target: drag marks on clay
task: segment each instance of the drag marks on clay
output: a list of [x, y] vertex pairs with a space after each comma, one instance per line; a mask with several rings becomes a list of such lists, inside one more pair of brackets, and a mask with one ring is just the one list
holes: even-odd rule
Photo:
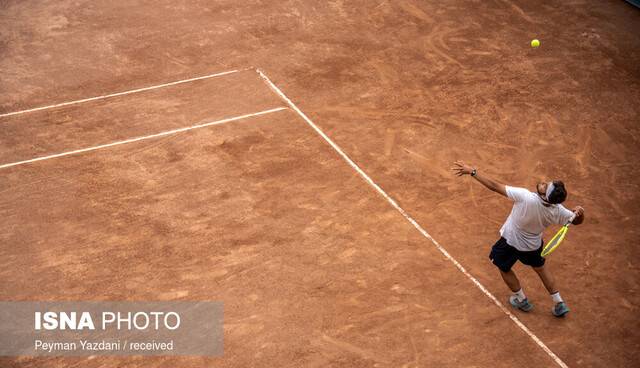
[[423, 49], [427, 54], [431, 51], [435, 52], [436, 55], [452, 64], [456, 64], [459, 68], [464, 69], [464, 65], [447, 52], [451, 49], [448, 45], [446, 37], [463, 29], [462, 27], [454, 28], [449, 24], [439, 24], [441, 23], [435, 25], [431, 31], [422, 39], [423, 45]]
[[400, 1], [399, 5], [401, 9], [410, 15], [426, 23], [432, 24], [435, 23], [433, 18], [421, 9], [415, 5], [407, 1]]
[[395, 145], [395, 142], [397, 133], [394, 129], [388, 128], [386, 130], [384, 144], [384, 155], [388, 157], [389, 156], [391, 156], [391, 154]]
[[425, 169], [428, 168], [432, 174], [436, 174], [440, 176], [441, 179], [448, 179], [451, 177], [451, 173], [444, 167], [440, 165], [433, 165], [433, 161], [424, 156], [405, 147], [402, 147], [403, 150], [412, 160]]
[[525, 13], [523, 9], [510, 0], [500, 0], [504, 3], [510, 6], [521, 18], [530, 23], [533, 24], [537, 23], [535, 20]]
[[322, 333], [321, 342], [327, 343], [341, 350], [349, 352], [358, 356], [365, 359], [372, 360], [378, 363], [390, 364], [390, 362], [379, 355], [373, 352], [359, 347], [352, 344], [351, 343], [334, 338]]
[[580, 147], [578, 151], [574, 155], [575, 161], [578, 163], [577, 168], [582, 178], [587, 178], [589, 174], [589, 171], [592, 167], [591, 163], [592, 159], [592, 139], [591, 128], [585, 125], [583, 125], [578, 128], [577, 136], [578, 138], [578, 142], [582, 142]]

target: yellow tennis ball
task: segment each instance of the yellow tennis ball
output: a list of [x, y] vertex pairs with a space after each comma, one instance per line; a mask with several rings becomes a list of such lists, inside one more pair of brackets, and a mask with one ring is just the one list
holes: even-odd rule
[[531, 42], [531, 47], [536, 48], [540, 46], [540, 41], [537, 39], [533, 39]]

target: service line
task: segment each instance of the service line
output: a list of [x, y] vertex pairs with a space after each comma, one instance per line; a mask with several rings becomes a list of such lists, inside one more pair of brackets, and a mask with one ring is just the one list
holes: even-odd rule
[[377, 184], [335, 143], [314, 123], [261, 71], [258, 68], [257, 72], [265, 81], [275, 93], [279, 96], [307, 123], [372, 187], [381, 195], [408, 221], [426, 238], [430, 240], [443, 255], [450, 261], [477, 287], [504, 313], [541, 348], [562, 368], [569, 368], [566, 364], [552, 351], [528, 328], [510, 311], [478, 280], [472, 275], [414, 219], [392, 198]]
[[242, 71], [243, 70], [232, 70], [208, 75], [175, 81], [151, 86], [109, 94], [87, 98], [71, 101], [23, 110], [0, 114], [0, 117], [5, 117], [22, 114], [55, 108], [104, 99], [120, 96], [142, 92], [161, 88], [191, 82], [228, 75]]
[[191, 126], [162, 132], [150, 135], [133, 138], [101, 145], [84, 148], [46, 156], [38, 157], [26, 160], [10, 163], [0, 165], [0, 169], [3, 169], [11, 167], [60, 157], [82, 153], [140, 141], [155, 138], [171, 135], [187, 131], [226, 123], [243, 119], [272, 113], [289, 109], [286, 107], [278, 107], [271, 109], [262, 111], [233, 117], [201, 124]]

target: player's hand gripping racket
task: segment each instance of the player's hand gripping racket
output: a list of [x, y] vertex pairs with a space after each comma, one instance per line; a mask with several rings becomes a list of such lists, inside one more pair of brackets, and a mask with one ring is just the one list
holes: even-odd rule
[[544, 247], [541, 253], [541, 257], [545, 257], [550, 254], [561, 244], [565, 237], [569, 227], [572, 223], [575, 216], [563, 226]]

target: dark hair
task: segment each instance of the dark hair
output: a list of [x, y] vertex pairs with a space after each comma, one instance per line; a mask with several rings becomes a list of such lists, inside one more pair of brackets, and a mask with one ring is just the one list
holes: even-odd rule
[[559, 180], [555, 180], [557, 181], [553, 181], [554, 187], [554, 189], [550, 194], [547, 199], [549, 203], [555, 204], [559, 204], [565, 201], [567, 197], [567, 192], [565, 186], [563, 182]]

